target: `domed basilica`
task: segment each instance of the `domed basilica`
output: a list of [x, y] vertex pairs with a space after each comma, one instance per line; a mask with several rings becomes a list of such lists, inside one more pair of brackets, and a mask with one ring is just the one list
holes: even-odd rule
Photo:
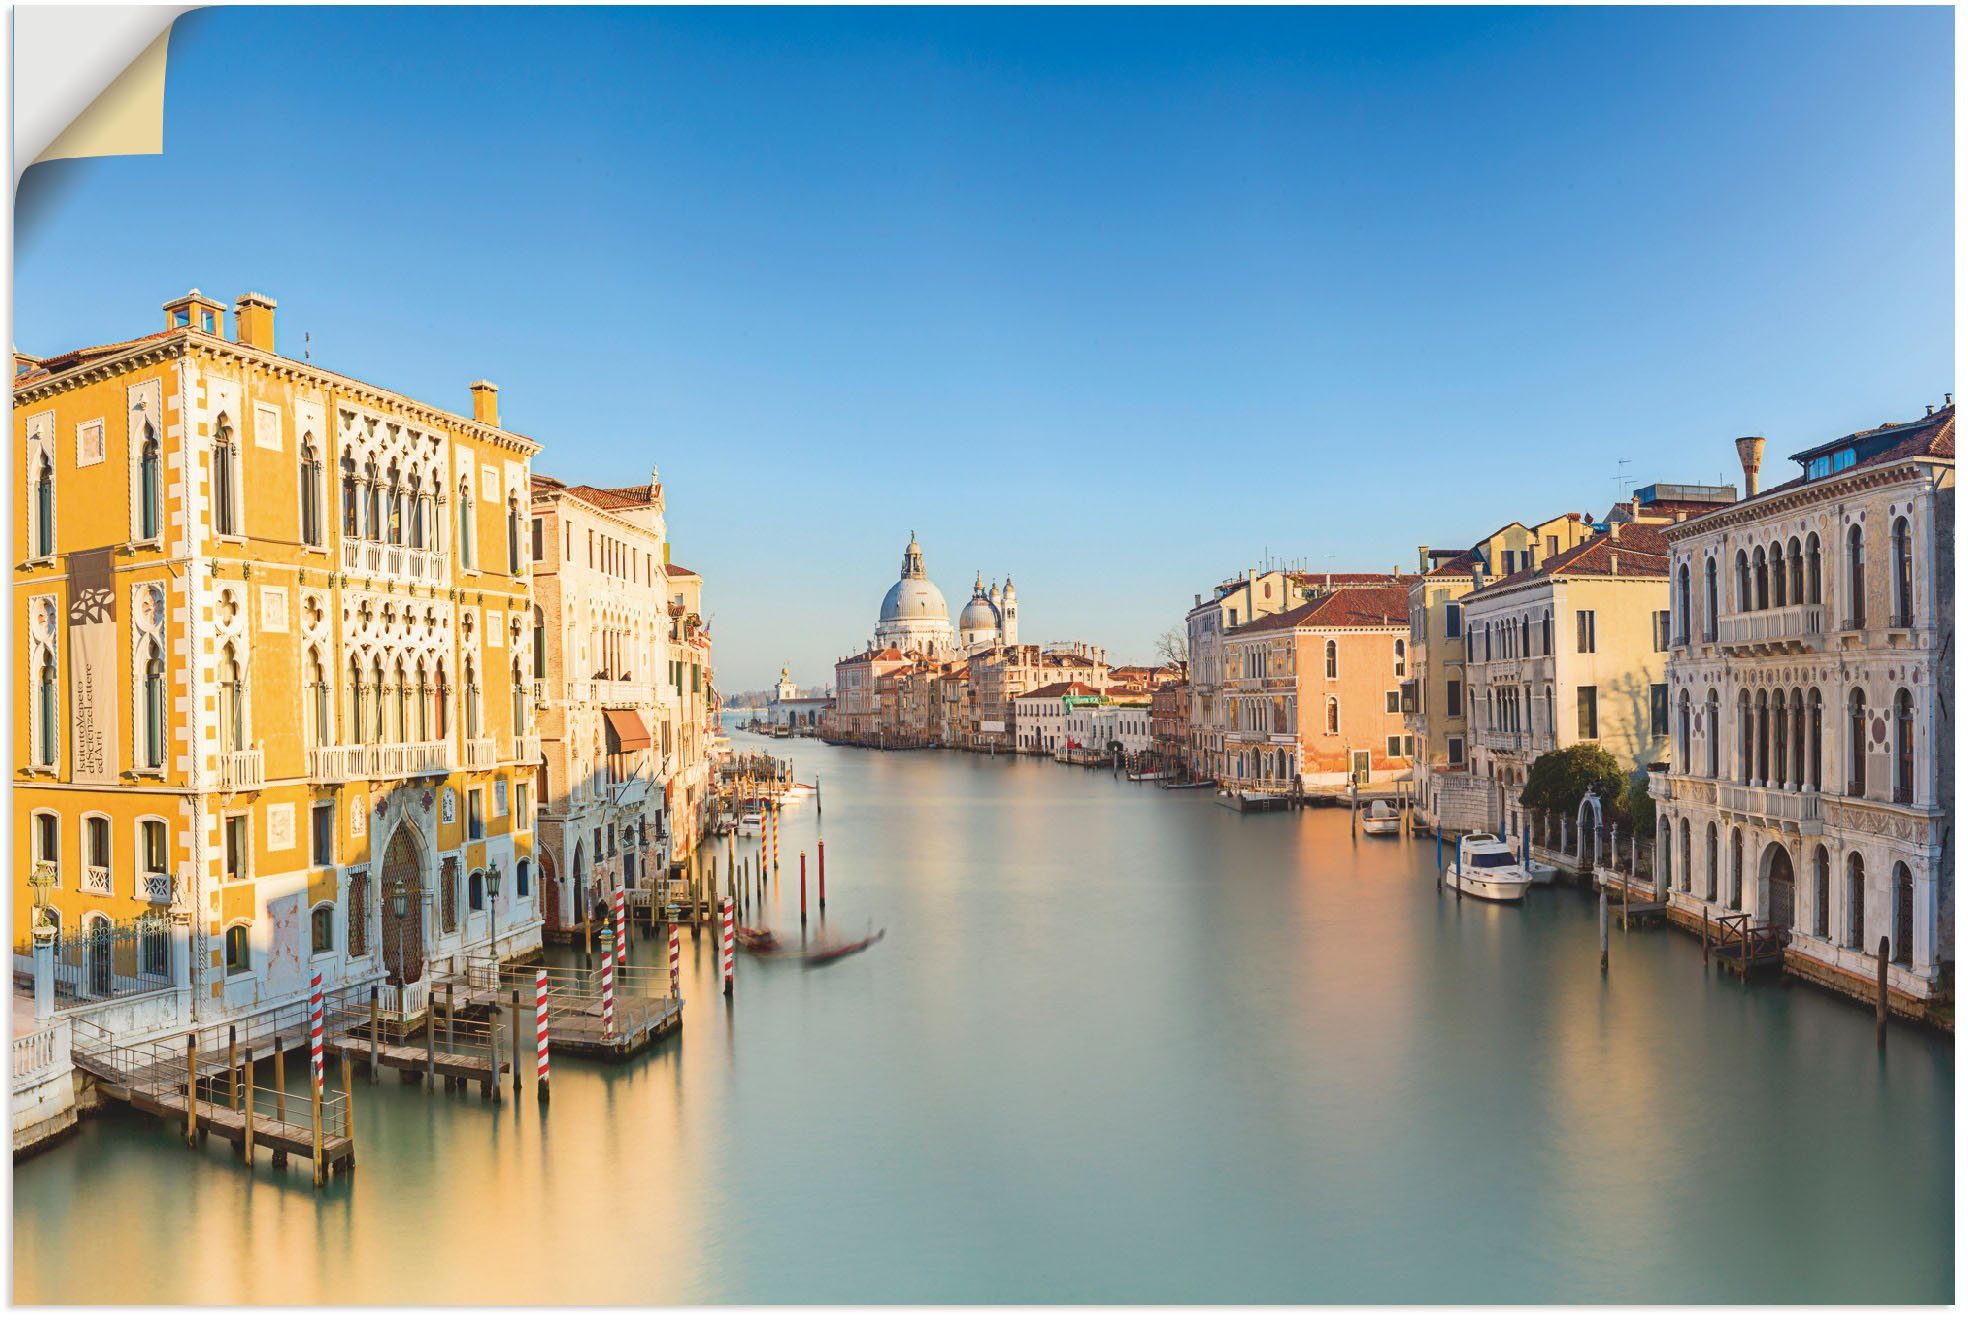
[[1015, 589], [1008, 576], [1001, 591], [995, 582], [987, 590], [979, 572], [971, 597], [953, 631], [944, 597], [926, 575], [922, 551], [913, 532], [903, 558], [901, 576], [884, 597], [874, 637], [874, 645], [943, 658], [1017, 643], [1017, 609]]

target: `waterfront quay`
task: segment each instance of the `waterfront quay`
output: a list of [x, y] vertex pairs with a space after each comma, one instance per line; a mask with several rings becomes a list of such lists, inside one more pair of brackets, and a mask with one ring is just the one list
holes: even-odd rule
[[[816, 971], [740, 955], [734, 996], [723, 999], [710, 932], [683, 932], [684, 1029], [626, 1064], [557, 1058], [549, 1107], [354, 1079], [357, 1168], [316, 1192], [303, 1162], [246, 1177], [224, 1143], [189, 1151], [162, 1120], [96, 1120], [15, 1170], [17, 1300], [416, 1303], [1001, 1301], [1942, 1302], [1952, 1295], [1951, 1165], [1954, 1080], [1951, 1042], [1894, 1021], [1881, 1052], [1866, 1008], [1704, 968], [1697, 941], [1614, 928], [1609, 970], [1600, 972], [1595, 895], [1542, 887], [1519, 909], [1455, 899], [1436, 888], [1432, 838], [1352, 838], [1341, 810], [1239, 815], [1211, 799], [1022, 758], [926, 751], [896, 756], [799, 742], [799, 778], [825, 783], [824, 819], [799, 806], [783, 814], [785, 869], [760, 919], [797, 939], [796, 856], [827, 842], [830, 930], [889, 929], [871, 952]], [[85, 1268], [105, 1234], [119, 1242], [119, 1270]], [[578, 953], [553, 947], [551, 965], [578, 967]], [[740, 733], [738, 748], [785, 749]]]

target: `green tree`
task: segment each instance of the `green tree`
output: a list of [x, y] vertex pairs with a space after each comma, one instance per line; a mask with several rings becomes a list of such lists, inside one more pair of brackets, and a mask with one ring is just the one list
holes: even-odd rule
[[1527, 807], [1574, 814], [1589, 790], [1597, 790], [1602, 812], [1612, 819], [1625, 821], [1628, 808], [1628, 776], [1611, 753], [1595, 743], [1581, 743], [1540, 755], [1532, 764], [1520, 799]]
[[1636, 773], [1630, 782], [1627, 804], [1627, 813], [1634, 835], [1651, 840], [1656, 830], [1656, 814], [1655, 805], [1650, 793], [1650, 776], [1643, 770]]

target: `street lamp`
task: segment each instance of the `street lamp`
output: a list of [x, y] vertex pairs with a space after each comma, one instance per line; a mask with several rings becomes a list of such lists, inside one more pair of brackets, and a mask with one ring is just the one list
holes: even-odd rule
[[485, 875], [490, 912], [492, 952], [496, 962], [498, 956], [497, 943], [497, 901], [501, 885], [502, 871], [500, 863], [495, 860], [488, 864]]
[[47, 921], [46, 914], [48, 891], [57, 885], [56, 867], [52, 861], [42, 860], [34, 863], [29, 883], [35, 895], [34, 910], [31, 926], [33, 933], [40, 938], [51, 938], [54, 932], [52, 924]]

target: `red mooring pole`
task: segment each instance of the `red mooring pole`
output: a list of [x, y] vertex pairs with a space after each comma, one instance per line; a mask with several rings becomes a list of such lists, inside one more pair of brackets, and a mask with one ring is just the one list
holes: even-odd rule
[[817, 845], [818, 899], [820, 912], [824, 916], [826, 900], [824, 839], [819, 839]]
[[806, 853], [802, 849], [799, 855], [800, 869], [799, 880], [800, 916], [803, 928], [807, 921], [807, 880]]

